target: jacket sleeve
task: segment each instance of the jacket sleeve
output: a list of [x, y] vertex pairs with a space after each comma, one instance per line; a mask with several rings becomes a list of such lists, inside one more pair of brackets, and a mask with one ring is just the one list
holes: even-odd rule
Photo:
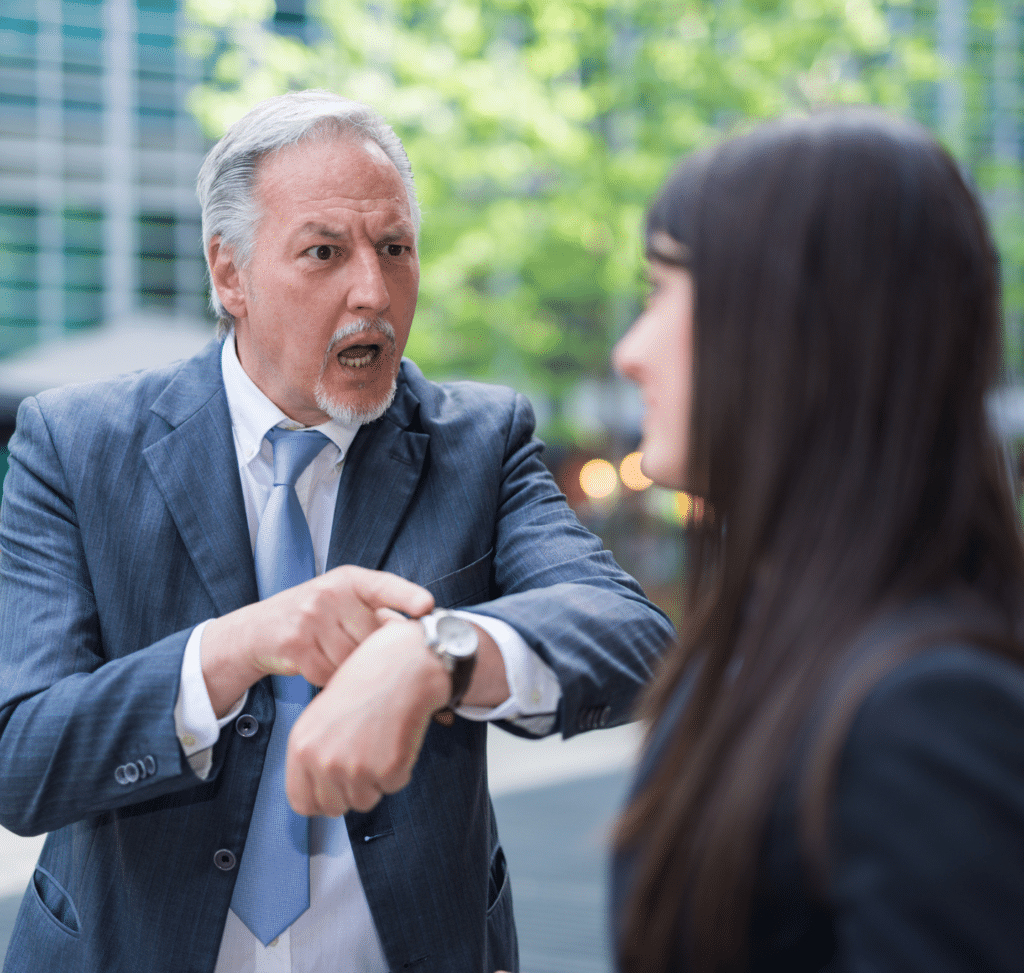
[[832, 903], [836, 915], [837, 973], [1009, 973], [1020, 969], [1024, 952], [1024, 923], [1021, 919], [1024, 883], [1024, 673], [1019, 667], [965, 647], [932, 652], [900, 668], [876, 687], [856, 715], [838, 770], [834, 825]]
[[197, 784], [175, 736], [173, 717], [183, 653], [190, 628], [119, 658], [107, 658], [87, 559], [65, 471], [37, 401], [29, 398], [20, 407], [0, 514], [0, 824], [20, 835], [38, 834], [103, 811]]
[[[501, 597], [472, 607], [472, 612], [501, 618], [518, 631], [529, 646], [555, 671], [561, 688], [561, 702], [553, 725], [538, 732], [560, 731], [565, 738], [585, 730], [618, 725], [631, 720], [636, 695], [651, 677], [658, 656], [675, 636], [669, 619], [649, 601], [635, 580], [623, 571], [597, 538], [580, 524], [541, 458], [542, 444], [533, 436], [534, 420], [531, 406], [523, 396], [516, 396], [505, 444], [494, 539], [494, 580]], [[523, 722], [501, 724], [518, 735], [534, 735]]]

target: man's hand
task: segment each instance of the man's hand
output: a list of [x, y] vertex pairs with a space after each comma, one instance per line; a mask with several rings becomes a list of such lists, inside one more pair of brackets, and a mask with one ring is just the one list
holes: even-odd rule
[[408, 783], [433, 713], [444, 706], [451, 695], [451, 677], [427, 646], [422, 626], [418, 622], [392, 621], [375, 632], [354, 651], [302, 713], [289, 736], [286, 776], [287, 799], [298, 814], [339, 816], [351, 809], [368, 812], [384, 794], [397, 792]]
[[264, 600], [210, 621], [203, 632], [201, 651], [203, 673], [215, 714], [222, 717], [248, 688], [268, 674], [287, 675], [302, 674], [312, 685], [325, 686], [353, 651], [383, 624], [382, 608], [417, 618], [433, 609], [433, 596], [425, 589], [393, 574], [345, 565]]

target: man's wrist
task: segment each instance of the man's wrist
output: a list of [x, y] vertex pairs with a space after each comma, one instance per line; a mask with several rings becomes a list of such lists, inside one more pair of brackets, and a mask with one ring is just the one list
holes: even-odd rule
[[476, 664], [479, 641], [477, 631], [473, 625], [445, 610], [439, 609], [420, 619], [428, 649], [433, 652], [450, 677], [451, 691], [446, 708], [452, 710], [458, 706], [469, 687]]
[[245, 644], [242, 633], [237, 630], [237, 612], [208, 621], [202, 636], [201, 649], [202, 671], [210, 701], [217, 719], [222, 718], [253, 685], [264, 676], [246, 653], [239, 652], [238, 647]]

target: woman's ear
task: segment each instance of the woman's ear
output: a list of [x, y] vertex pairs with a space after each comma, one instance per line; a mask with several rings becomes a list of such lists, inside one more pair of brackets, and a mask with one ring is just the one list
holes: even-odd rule
[[227, 245], [223, 245], [219, 235], [212, 238], [209, 245], [208, 258], [211, 275], [211, 282], [223, 306], [236, 320], [246, 317], [246, 299], [243, 279], [239, 269], [235, 263], [232, 251]]

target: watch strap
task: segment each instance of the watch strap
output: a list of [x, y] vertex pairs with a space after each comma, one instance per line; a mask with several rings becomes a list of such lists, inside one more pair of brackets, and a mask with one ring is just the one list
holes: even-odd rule
[[452, 681], [452, 693], [446, 708], [452, 710], [458, 707], [470, 684], [477, 660], [476, 654], [469, 657], [456, 660], [453, 668], [450, 673]]

